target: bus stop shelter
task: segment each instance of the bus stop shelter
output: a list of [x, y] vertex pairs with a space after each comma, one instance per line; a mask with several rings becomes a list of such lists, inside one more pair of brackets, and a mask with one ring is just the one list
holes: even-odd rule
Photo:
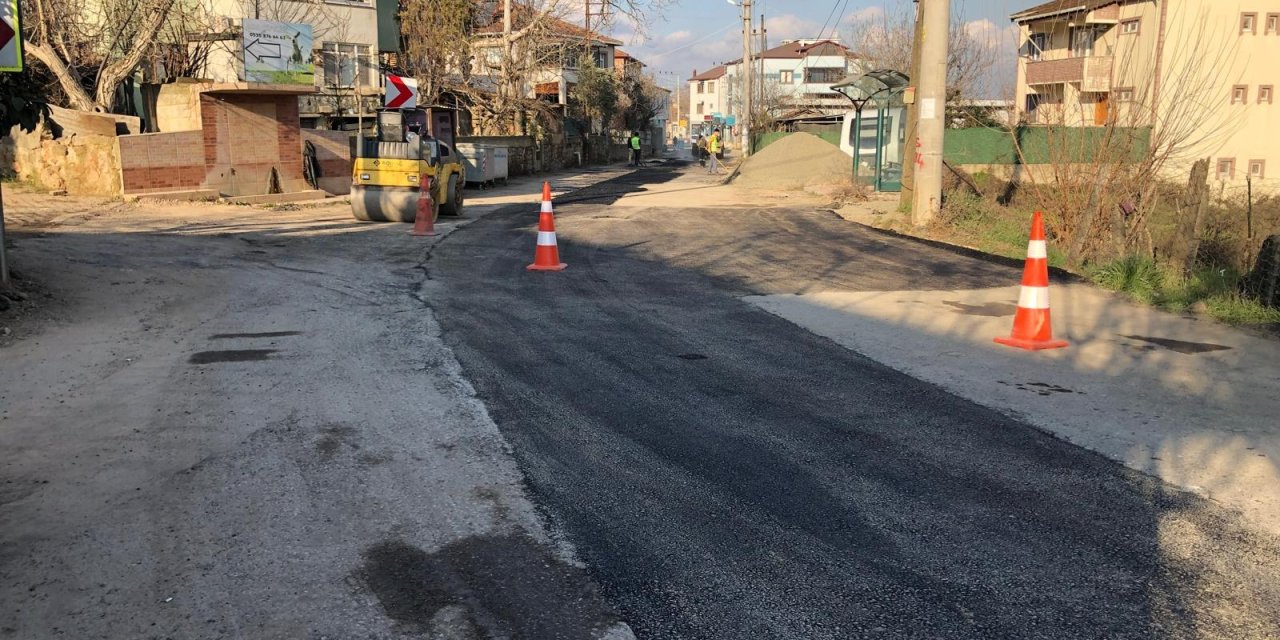
[[[848, 78], [830, 87], [850, 99], [854, 105], [856, 118], [848, 140], [853, 149], [852, 167], [854, 181], [869, 179], [876, 191], [896, 192], [901, 190], [902, 167], [905, 153], [906, 111], [903, 96], [910, 79], [899, 71], [881, 69]], [[868, 108], [875, 109], [876, 116], [869, 131], [864, 122], [864, 113]], [[863, 175], [864, 152], [870, 162], [868, 174]]]

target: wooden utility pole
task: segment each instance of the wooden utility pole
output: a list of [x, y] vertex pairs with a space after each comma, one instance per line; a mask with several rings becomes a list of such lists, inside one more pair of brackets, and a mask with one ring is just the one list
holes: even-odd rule
[[753, 69], [751, 36], [752, 38], [752, 0], [743, 0], [742, 4], [744, 25], [743, 29], [742, 90], [743, 108], [742, 121], [739, 125], [742, 129], [742, 158], [750, 157], [750, 138], [753, 82], [752, 84]]
[[942, 198], [943, 144], [945, 129], [947, 61], [950, 15], [949, 0], [920, 0], [922, 35], [920, 42], [920, 65], [917, 86], [918, 115], [915, 181], [912, 197], [912, 219], [915, 226], [924, 226], [930, 223], [940, 210]]
[[902, 169], [899, 208], [909, 208], [913, 203], [915, 163], [913, 154], [918, 150], [916, 146], [918, 129], [918, 98], [917, 93], [920, 64], [921, 41], [923, 36], [923, 26], [919, 1], [916, 0], [916, 7], [912, 41], [912, 52], [909, 71], [910, 90], [911, 98], [906, 105], [907, 113], [906, 140], [909, 146], [906, 152], [908, 155]]

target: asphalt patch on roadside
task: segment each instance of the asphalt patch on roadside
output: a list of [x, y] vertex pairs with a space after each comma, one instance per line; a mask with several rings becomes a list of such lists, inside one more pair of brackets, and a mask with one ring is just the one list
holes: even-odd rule
[[1050, 383], [1038, 382], [1010, 383], [1005, 381], [996, 381], [1000, 384], [1007, 386], [1012, 386], [1018, 389], [1035, 393], [1042, 396], [1048, 396], [1056, 394], [1074, 394], [1087, 395], [1082, 391], [1078, 391]]
[[268, 338], [296, 336], [302, 334], [303, 331], [291, 330], [289, 331], [259, 332], [253, 333], [227, 333], [210, 335], [209, 339], [213, 340], [226, 339], [245, 339]]
[[[589, 638], [617, 621], [584, 570], [564, 563], [547, 548], [522, 534], [465, 537], [430, 554], [401, 540], [387, 540], [367, 548], [357, 577], [380, 602], [386, 616], [420, 633], [469, 631], [481, 638]], [[454, 629], [438, 628], [446, 624]]]
[[191, 364], [200, 365], [227, 362], [243, 362], [268, 360], [273, 354], [277, 353], [277, 349], [246, 349], [244, 350], [222, 350], [197, 352], [191, 355], [187, 361]]
[[1015, 314], [1017, 309], [1016, 305], [1008, 303], [991, 302], [980, 305], [972, 305], [950, 300], [944, 300], [943, 304], [950, 306], [957, 312], [966, 315], [992, 317], [1000, 317], [1011, 316]]
[[1145, 342], [1182, 354], [1195, 354], [1233, 349], [1232, 347], [1218, 344], [1194, 342], [1163, 338], [1133, 335], [1124, 335], [1125, 338]]

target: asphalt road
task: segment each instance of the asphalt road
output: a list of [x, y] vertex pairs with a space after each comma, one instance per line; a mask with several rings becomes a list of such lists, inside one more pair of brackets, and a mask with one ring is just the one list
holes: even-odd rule
[[863, 230], [818, 210], [648, 208], [609, 196], [675, 177], [671, 169], [651, 169], [594, 189], [605, 197], [557, 207], [563, 273], [526, 273], [533, 249], [537, 212], [529, 206], [502, 211], [460, 230], [438, 245], [427, 262], [423, 296], [437, 312], [447, 341], [514, 452], [538, 507], [583, 558], [608, 599], [642, 638], [1280, 638], [1276, 540], [1255, 536], [1224, 510], [839, 347], [739, 300], [738, 295], [836, 289], [866, 291], [1003, 285], [1016, 281], [1018, 270]]

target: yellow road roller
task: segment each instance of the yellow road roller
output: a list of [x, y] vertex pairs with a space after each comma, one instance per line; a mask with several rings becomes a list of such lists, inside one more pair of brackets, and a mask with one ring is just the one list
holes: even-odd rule
[[353, 165], [353, 180], [350, 197], [353, 214], [357, 220], [375, 221], [414, 222], [416, 215], [421, 182], [424, 175], [433, 178], [433, 221], [437, 215], [461, 215], [463, 205], [465, 178], [462, 160], [455, 147], [457, 124], [456, 110], [446, 108], [431, 107], [412, 109], [384, 109], [377, 113], [376, 129], [374, 137], [360, 137]]

